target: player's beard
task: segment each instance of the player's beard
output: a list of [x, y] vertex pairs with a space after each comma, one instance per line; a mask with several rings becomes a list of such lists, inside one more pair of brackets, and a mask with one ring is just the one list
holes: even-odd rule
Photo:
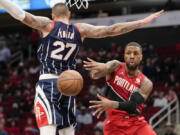
[[126, 63], [127, 67], [127, 68], [129, 71], [133, 71], [137, 70], [140, 64], [134, 65], [135, 66], [130, 66], [130, 65]]

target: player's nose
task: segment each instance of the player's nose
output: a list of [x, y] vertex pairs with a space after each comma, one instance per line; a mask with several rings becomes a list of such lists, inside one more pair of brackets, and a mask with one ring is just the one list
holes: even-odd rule
[[134, 58], [134, 54], [132, 52], [130, 55], [130, 58]]

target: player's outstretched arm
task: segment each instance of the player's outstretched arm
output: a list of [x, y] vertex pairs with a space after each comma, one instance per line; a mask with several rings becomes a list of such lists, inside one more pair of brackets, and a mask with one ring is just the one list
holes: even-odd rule
[[110, 61], [106, 63], [101, 63], [93, 60], [89, 58], [87, 58], [87, 61], [84, 61], [84, 65], [85, 69], [90, 71], [91, 78], [94, 79], [98, 79], [102, 77], [107, 77], [111, 76], [111, 75], [114, 71], [116, 68], [120, 66], [120, 62], [116, 60]]
[[21, 22], [32, 28], [39, 30], [43, 32], [50, 32], [51, 28], [52, 20], [50, 20], [50, 19], [46, 17], [36, 16], [31, 14], [27, 12], [25, 13], [25, 17], [23, 21]]
[[98, 118], [99, 118], [101, 114], [105, 111], [110, 108], [113, 108], [125, 111], [133, 115], [135, 115], [139, 114], [137, 107], [143, 103], [144, 103], [145, 99], [146, 101], [148, 97], [152, 90], [153, 86], [152, 82], [147, 78], [145, 78], [144, 82], [142, 84], [141, 88], [139, 89], [131, 95], [131, 97], [129, 101], [123, 102], [113, 101], [103, 97], [99, 95], [98, 94], [98, 99], [99, 97], [100, 101], [90, 101], [93, 105], [89, 107], [97, 110], [94, 113], [95, 116], [96, 114]]
[[51, 22], [52, 22], [49, 18], [45, 17], [35, 16], [23, 10], [15, 4], [9, 0], [0, 0], [0, 4], [11, 16], [17, 20], [18, 20], [32, 28], [40, 30], [43, 32], [49, 32], [51, 28]]
[[85, 38], [102, 38], [111, 36], [115, 36], [124, 34], [134, 30], [145, 25], [150, 23], [160, 16], [164, 11], [165, 10], [161, 10], [161, 11], [155, 13], [141, 20], [131, 22], [123, 23], [119, 23], [109, 26], [96, 26], [84, 23], [78, 23], [77, 26], [78, 26], [82, 37]]

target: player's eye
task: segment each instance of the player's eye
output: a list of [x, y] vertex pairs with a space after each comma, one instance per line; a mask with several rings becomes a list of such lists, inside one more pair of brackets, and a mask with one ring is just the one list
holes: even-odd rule
[[127, 51], [126, 54], [129, 55], [132, 53], [129, 51]]
[[134, 52], [134, 55], [139, 55], [139, 53], [138, 52]]

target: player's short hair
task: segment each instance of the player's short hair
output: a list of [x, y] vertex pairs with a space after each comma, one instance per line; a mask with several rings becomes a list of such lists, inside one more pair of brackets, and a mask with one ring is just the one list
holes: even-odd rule
[[60, 17], [62, 16], [63, 17], [67, 16], [70, 11], [68, 7], [67, 7], [65, 3], [57, 3], [57, 5], [56, 3], [52, 9], [52, 12], [55, 16]]
[[132, 46], [139, 47], [142, 54], [143, 50], [142, 52], [142, 47], [139, 43], [135, 42], [132, 42], [128, 43], [125, 47], [125, 49], [130, 46]]

